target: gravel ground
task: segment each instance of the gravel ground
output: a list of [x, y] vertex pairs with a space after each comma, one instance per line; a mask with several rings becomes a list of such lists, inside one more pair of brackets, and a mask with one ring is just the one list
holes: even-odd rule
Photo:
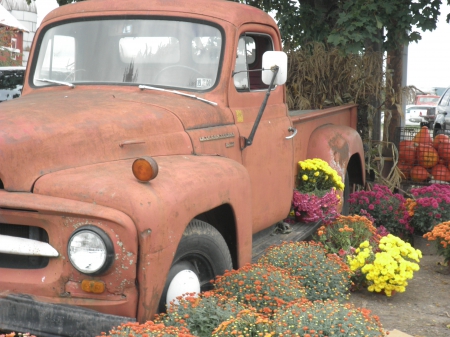
[[391, 297], [369, 292], [365, 290], [352, 293], [350, 297], [351, 302], [360, 307], [364, 307], [370, 309], [374, 314], [378, 315], [383, 326], [387, 331], [391, 331], [395, 329], [415, 337], [450, 337], [450, 268], [446, 266], [442, 265], [443, 258], [435, 254], [434, 250], [429, 247], [422, 246], [416, 247], [422, 250], [423, 256], [420, 263], [421, 269], [414, 274], [414, 278], [410, 281], [404, 293], [396, 293]]

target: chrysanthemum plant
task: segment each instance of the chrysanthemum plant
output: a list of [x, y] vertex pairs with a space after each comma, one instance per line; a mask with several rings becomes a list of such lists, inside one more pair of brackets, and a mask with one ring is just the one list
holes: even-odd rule
[[324, 191], [328, 191], [333, 188], [341, 191], [345, 188], [341, 178], [335, 170], [329, 166], [329, 164], [321, 159], [315, 158], [313, 159], [308, 159], [303, 161], [299, 161], [298, 180], [298, 190], [303, 193], [307, 193]]
[[259, 312], [270, 316], [276, 309], [285, 305], [292, 300], [306, 296], [305, 289], [297, 278], [292, 277], [286, 270], [271, 265], [253, 264], [247, 264], [239, 269], [225, 272], [223, 276], [218, 276], [214, 282], [215, 291], [223, 296], [234, 297], [241, 303], [255, 308]]
[[337, 208], [341, 201], [337, 191], [345, 189], [341, 178], [336, 171], [329, 166], [327, 162], [317, 158], [314, 159], [309, 159], [299, 162], [299, 167], [297, 179], [297, 185], [293, 196], [291, 217], [292, 215], [297, 221], [308, 222], [316, 222], [319, 220], [333, 219], [338, 215]]
[[408, 239], [413, 231], [413, 229], [409, 224], [409, 215], [406, 208], [405, 198], [400, 194], [391, 192], [387, 186], [375, 184], [371, 191], [358, 191], [350, 194], [349, 202], [350, 206], [350, 214], [364, 215], [369, 214], [374, 220], [374, 225], [377, 227], [383, 226], [392, 234], [403, 238]]
[[157, 315], [154, 320], [155, 323], [162, 323], [166, 326], [187, 327], [191, 333], [199, 337], [210, 337], [213, 330], [217, 328], [222, 322], [237, 316], [238, 312], [244, 310], [246, 306], [238, 302], [236, 298], [231, 297], [226, 297], [212, 291], [202, 293], [198, 296], [186, 296], [179, 300], [179, 302], [170, 306], [166, 313]]
[[213, 337], [232, 336], [256, 336], [269, 337], [273, 336], [272, 329], [272, 321], [266, 316], [255, 311], [254, 308], [243, 309], [237, 316], [222, 322], [213, 332], [211, 336]]
[[448, 264], [450, 260], [450, 221], [446, 221], [437, 225], [429, 232], [424, 234], [423, 237], [428, 239], [430, 241], [434, 241], [437, 249], [438, 254], [444, 257], [444, 262]]
[[373, 224], [367, 217], [357, 215], [349, 216], [340, 215], [333, 221], [325, 224], [318, 228], [318, 229], [313, 236], [313, 240], [317, 241], [322, 243], [329, 253], [336, 253], [342, 256], [349, 254], [352, 249], [358, 247], [363, 242], [367, 240], [373, 243], [378, 243], [380, 237], [375, 226]]
[[408, 284], [408, 280], [413, 278], [413, 273], [419, 270], [419, 264], [422, 254], [420, 250], [413, 248], [410, 244], [391, 234], [381, 238], [378, 247], [374, 248], [368, 241], [364, 241], [355, 251], [355, 256], [347, 256], [350, 268], [354, 272], [359, 272], [365, 275], [365, 281], [368, 287], [367, 289], [372, 292], [382, 292], [389, 296], [396, 292], [404, 292]]
[[356, 336], [379, 337], [386, 336], [378, 317], [371, 314], [370, 310], [358, 308], [355, 308], [351, 303], [342, 304], [337, 301], [328, 300], [326, 301], [305, 302], [303, 301], [290, 303], [285, 310], [276, 312], [273, 322], [275, 335], [283, 337], [300, 336]]
[[292, 205], [292, 209], [293, 215], [297, 221], [306, 222], [316, 222], [320, 220], [332, 220], [338, 216], [337, 207], [340, 202], [340, 198], [336, 191], [332, 189], [321, 196], [311, 193], [302, 193], [297, 190], [294, 190]]
[[411, 218], [410, 224], [414, 229], [414, 234], [422, 235], [431, 230], [438, 224], [446, 221], [450, 221], [450, 185], [436, 184], [432, 184], [432, 185], [411, 189], [411, 193], [414, 199], [409, 199], [408, 211], [410, 212]]
[[180, 327], [166, 326], [162, 323], [155, 323], [152, 321], [147, 321], [146, 323], [140, 324], [136, 322], [131, 322], [122, 324], [110, 331], [110, 334], [102, 333], [102, 335], [96, 337], [162, 337], [160, 336], [169, 337], [194, 337], [186, 327]]
[[332, 299], [347, 300], [351, 281], [351, 273], [346, 263], [340, 258], [333, 254], [328, 254], [322, 244], [311, 241], [309, 242], [285, 242], [279, 245], [270, 247], [258, 261], [261, 265], [270, 265], [285, 269], [293, 276], [299, 279], [301, 283], [306, 289], [306, 296], [310, 301]]

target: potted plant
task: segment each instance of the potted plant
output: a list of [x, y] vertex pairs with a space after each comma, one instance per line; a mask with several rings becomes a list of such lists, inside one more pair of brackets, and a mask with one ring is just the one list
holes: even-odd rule
[[421, 236], [434, 228], [438, 224], [450, 220], [450, 185], [436, 184], [432, 184], [432, 185], [411, 189], [411, 193], [414, 199], [411, 199], [408, 210], [411, 214], [411, 218], [410, 223], [414, 230], [414, 233]]
[[349, 199], [350, 207], [350, 213], [355, 214], [364, 215], [368, 213], [374, 220], [374, 225], [377, 227], [383, 226], [388, 232], [392, 234], [408, 240], [414, 230], [409, 224], [410, 217], [407, 211], [405, 198], [400, 194], [392, 192], [387, 186], [375, 184], [372, 190], [368, 191], [358, 191], [351, 194]]
[[434, 241], [438, 254], [444, 257], [444, 262], [448, 265], [450, 258], [450, 221], [446, 221], [437, 225], [429, 232], [422, 236], [430, 241]]
[[257, 262], [266, 266], [270, 265], [278, 267], [288, 271], [290, 275], [298, 279], [301, 285], [305, 287], [306, 294], [306, 298], [312, 301], [321, 300], [334, 299], [344, 301], [348, 299], [351, 282], [351, 272], [347, 264], [339, 257], [334, 254], [329, 254], [321, 243], [312, 241], [303, 241], [299, 242], [284, 242], [279, 245], [269, 247], [264, 254]]
[[315, 222], [322, 220], [333, 219], [338, 215], [337, 208], [340, 202], [340, 198], [336, 191], [345, 189], [341, 178], [334, 169], [329, 166], [327, 162], [317, 158], [304, 160], [299, 162], [299, 169], [297, 177], [297, 186], [294, 191], [292, 203], [291, 218], [295, 218], [296, 222]]
[[313, 236], [313, 240], [317, 241], [322, 243], [329, 253], [335, 253], [343, 256], [349, 253], [351, 249], [358, 247], [363, 242], [367, 240], [373, 243], [378, 243], [380, 236], [377, 231], [371, 220], [364, 216], [355, 215], [345, 216], [340, 214], [337, 218], [330, 222], [319, 227]]
[[415, 262], [419, 262], [422, 255], [421, 251], [413, 248], [410, 244], [391, 234], [381, 238], [377, 246], [372, 245], [367, 241], [363, 241], [352, 256], [347, 256], [350, 269], [354, 272], [365, 276], [360, 282], [364, 282], [370, 292], [382, 293], [389, 297], [396, 292], [404, 292], [408, 283], [407, 280], [412, 279], [414, 271], [419, 270], [419, 265]]

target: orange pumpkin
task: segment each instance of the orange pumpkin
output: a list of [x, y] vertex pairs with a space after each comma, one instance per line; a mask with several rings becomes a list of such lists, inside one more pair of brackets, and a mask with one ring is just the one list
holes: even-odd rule
[[431, 145], [433, 144], [429, 131], [428, 127], [424, 126], [423, 126], [415, 136], [414, 135], [413, 142], [421, 144], [427, 144]]
[[411, 170], [410, 172], [411, 178], [414, 182], [422, 182], [426, 180], [429, 176], [429, 174], [427, 170], [424, 167], [420, 166], [414, 166]]
[[438, 149], [438, 153], [440, 158], [447, 161], [450, 161], [450, 143], [440, 143]]
[[439, 160], [439, 156], [437, 151], [431, 146], [419, 146], [416, 151], [417, 151], [417, 161], [418, 165], [423, 167], [426, 168], [431, 168], [437, 164]]
[[431, 173], [433, 177], [433, 179], [446, 182], [450, 181], [450, 171], [446, 166], [441, 164], [438, 164], [432, 168]]
[[410, 164], [412, 164], [415, 162], [416, 156], [416, 148], [413, 146], [402, 146], [404, 147], [400, 147], [399, 154], [399, 161], [402, 162]]
[[399, 146], [399, 151], [401, 151], [403, 147], [405, 147], [414, 146], [414, 142], [411, 140], [402, 140], [404, 141], [400, 141]]
[[433, 143], [433, 147], [437, 149], [438, 149], [439, 145], [445, 143], [450, 143], [450, 137], [444, 134], [439, 134], [434, 138]]
[[403, 174], [405, 180], [411, 179], [410, 178], [410, 172], [412, 168], [412, 165], [408, 163], [402, 162], [400, 162], [397, 166], [402, 174]]

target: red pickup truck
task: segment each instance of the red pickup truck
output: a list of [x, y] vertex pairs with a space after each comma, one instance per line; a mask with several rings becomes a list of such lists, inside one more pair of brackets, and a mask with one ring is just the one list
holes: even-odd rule
[[125, 321], [148, 321], [173, 298], [188, 291], [202, 291], [211, 287], [209, 281], [226, 269], [238, 268], [252, 259], [252, 236], [284, 219], [289, 213], [299, 159], [320, 158], [328, 162], [345, 180], [347, 188], [353, 183], [363, 183], [365, 178], [363, 144], [356, 129], [357, 107], [353, 105], [310, 111], [289, 111], [286, 102], [286, 55], [282, 52], [280, 34], [273, 18], [256, 8], [228, 1], [212, 0], [185, 1], [181, 0], [95, 0], [62, 6], [47, 15], [37, 33], [31, 48], [22, 96], [18, 99], [2, 103], [0, 119], [0, 329], [29, 331], [39, 336], [92, 336]]

